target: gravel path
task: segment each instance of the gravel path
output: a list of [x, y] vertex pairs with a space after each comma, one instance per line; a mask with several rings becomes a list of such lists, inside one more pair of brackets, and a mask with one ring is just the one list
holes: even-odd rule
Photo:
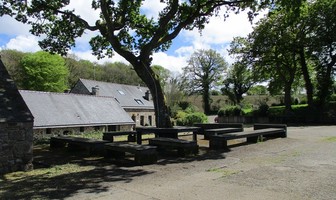
[[222, 199], [255, 199], [262, 200], [277, 199], [282, 200], [291, 199], [327, 199], [336, 199], [336, 126], [318, 126], [314, 127], [288, 127], [288, 138], [282, 138], [270, 140], [255, 144], [233, 146], [230, 152], [208, 151], [208, 141], [200, 140], [201, 149], [200, 155], [183, 158], [165, 157], [154, 165], [130, 167], [118, 167], [118, 170], [124, 171], [128, 174], [134, 174], [131, 178], [101, 182], [102, 191], [91, 191], [89, 186], [67, 199], [114, 199], [141, 200], [158, 199], [162, 200], [191, 199], [207, 199], [211, 200]]

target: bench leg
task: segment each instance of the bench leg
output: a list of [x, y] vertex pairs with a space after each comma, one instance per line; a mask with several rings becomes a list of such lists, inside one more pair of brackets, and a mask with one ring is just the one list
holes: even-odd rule
[[209, 145], [210, 149], [218, 150], [219, 149], [228, 149], [228, 145], [227, 140], [222, 140], [210, 139]]
[[105, 150], [105, 152], [104, 157], [107, 158], [116, 158], [116, 159], [120, 158], [124, 158], [125, 156], [125, 152], [122, 152], [110, 150]]
[[212, 135], [213, 134], [205, 133], [204, 134], [204, 139], [206, 140], [210, 140], [210, 139]]
[[263, 141], [263, 136], [261, 135], [259, 136], [247, 137], [247, 140], [245, 140], [249, 143], [256, 143], [260, 141]]
[[128, 142], [136, 142], [136, 138], [134, 134], [130, 134], [129, 136], [128, 134]]
[[184, 156], [192, 154], [197, 155], [199, 151], [198, 144], [197, 146], [191, 147], [180, 147], [177, 149], [179, 157], [180, 156]]
[[158, 158], [156, 152], [151, 152], [149, 153], [139, 153], [135, 154], [135, 162], [140, 165], [144, 165], [156, 163]]

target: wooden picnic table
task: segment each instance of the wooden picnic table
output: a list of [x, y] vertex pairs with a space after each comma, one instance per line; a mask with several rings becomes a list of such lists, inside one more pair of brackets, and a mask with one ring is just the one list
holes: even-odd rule
[[140, 144], [142, 143], [142, 134], [145, 134], [154, 133], [156, 138], [159, 137], [175, 138], [178, 139], [178, 133], [187, 132], [192, 132], [193, 134], [193, 140], [196, 141], [197, 141], [197, 135], [199, 128], [200, 127], [188, 127], [180, 126], [176, 126], [172, 128], [166, 128], [148, 127], [138, 127], [136, 128], [137, 136], [137, 143]]

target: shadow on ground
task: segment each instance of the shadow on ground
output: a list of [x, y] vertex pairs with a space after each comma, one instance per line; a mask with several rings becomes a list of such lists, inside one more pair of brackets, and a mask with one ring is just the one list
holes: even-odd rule
[[[127, 157], [121, 160], [105, 159], [102, 157], [91, 157], [80, 152], [70, 152], [66, 148], [50, 151], [48, 145], [34, 146], [34, 167], [37, 171], [45, 169], [47, 172], [41, 173], [34, 173], [27, 175], [18, 175], [18, 177], [13, 177], [9, 179], [4, 176], [0, 177], [0, 199], [60, 199], [70, 197], [83, 190], [87, 193], [97, 193], [109, 191], [113, 193], [113, 188], [104, 186], [103, 182], [131, 182], [135, 177], [144, 176], [153, 173], [149, 168], [136, 167], [132, 157]], [[199, 154], [182, 157], [178, 157], [176, 152], [167, 152], [160, 155], [157, 165], [167, 165], [175, 163], [182, 163], [205, 160], [216, 159], [225, 159], [224, 151], [214, 151], [210, 150], [206, 147], [200, 147]], [[62, 165], [72, 164], [75, 166], [82, 167], [86, 170], [76, 170], [68, 172], [57, 172], [58, 169], [62, 170]], [[52, 168], [53, 172], [48, 171]]]
[[[141, 169], [123, 168], [118, 167], [116, 164], [104, 159], [100, 157], [88, 157], [84, 154], [77, 152], [67, 152], [66, 150], [57, 152], [51, 151], [47, 149], [37, 149], [34, 153], [35, 158], [34, 165], [35, 170], [34, 171], [53, 168], [52, 172], [51, 172], [21, 176], [22, 174], [15, 178], [8, 179], [4, 176], [0, 177], [0, 199], [61, 199], [66, 197], [70, 197], [79, 191], [85, 189], [85, 193], [100, 193], [108, 190], [108, 188], [100, 183], [107, 182], [131, 182], [134, 177], [142, 176], [152, 173]], [[74, 169], [75, 172], [65, 173], [58, 173], [56, 169], [62, 170], [62, 166], [68, 164], [76, 164], [73, 166], [83, 167], [84, 171]]]

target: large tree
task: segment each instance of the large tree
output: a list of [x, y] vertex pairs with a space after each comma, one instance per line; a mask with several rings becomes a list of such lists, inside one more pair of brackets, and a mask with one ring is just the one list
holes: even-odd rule
[[307, 23], [306, 27], [307, 31], [308, 49], [309, 55], [315, 58], [317, 65], [316, 69], [317, 73], [318, 87], [318, 94], [319, 106], [324, 106], [330, 96], [333, 82], [333, 75], [335, 71], [336, 67], [336, 14], [335, 16], [336, 8], [336, 0], [317, 0], [312, 3], [308, 8], [308, 10], [304, 19]]
[[[92, 9], [99, 12], [99, 18], [92, 24], [85, 20], [84, 16], [80, 16], [75, 13], [73, 9], [69, 9], [70, 0], [37, 0], [27, 1], [5, 0], [0, 2], [0, 16], [6, 14], [14, 17], [19, 21], [30, 24], [32, 27], [31, 32], [38, 36], [43, 36], [43, 38], [39, 43], [42, 48], [49, 51], [64, 54], [75, 44], [76, 38], [81, 37], [85, 31], [91, 31], [97, 34], [90, 41], [93, 52], [99, 58], [106, 56], [112, 56], [114, 51], [126, 59], [134, 68], [138, 75], [146, 84], [149, 88], [153, 98], [156, 115], [156, 123], [158, 127], [171, 127], [171, 122], [168, 113], [168, 109], [165, 102], [164, 93], [157, 76], [151, 67], [152, 54], [157, 51], [162, 51], [168, 49], [172, 41], [182, 30], [203, 29], [211, 16], [217, 15], [220, 8], [228, 10], [234, 10], [238, 12], [242, 9], [246, 8], [250, 8], [254, 11], [276, 1], [286, 3], [293, 2], [289, 0], [264, 0], [260, 1], [242, 0], [188, 0], [184, 1], [176, 0], [159, 0], [164, 7], [161, 11], [156, 20], [152, 17], [148, 17], [142, 13], [142, 5], [145, 0], [121, 0], [117, 1], [109, 0], [92, 0]], [[287, 5], [292, 5], [302, 1], [297, 1]], [[250, 12], [249, 17], [253, 17], [253, 12]]]
[[240, 62], [235, 62], [229, 69], [226, 77], [223, 82], [223, 86], [221, 90], [223, 94], [228, 96], [231, 101], [236, 105], [238, 104], [239, 105], [243, 99], [243, 95], [248, 92], [248, 91], [255, 82], [252, 72], [252, 70], [242, 63]]
[[67, 87], [68, 75], [69, 73], [64, 60], [61, 56], [57, 55], [52, 55], [47, 52], [39, 51], [41, 52], [32, 53], [27, 55], [22, 58], [21, 62], [23, 69], [24, 78], [23, 79], [23, 89], [42, 91], [59, 92], [63, 92]]
[[21, 88], [22, 90], [23, 83], [22, 85], [23, 79], [23, 69], [21, 64], [21, 60], [27, 53], [22, 52], [15, 50], [3, 50], [1, 51], [0, 52], [0, 57], [6, 67], [6, 68], [20, 90]]
[[183, 77], [185, 86], [184, 86], [189, 94], [202, 94], [203, 107], [206, 114], [210, 113], [210, 90], [223, 79], [223, 76], [228, 64], [220, 54], [213, 50], [198, 50], [192, 54], [188, 61], [188, 65], [183, 68]]

